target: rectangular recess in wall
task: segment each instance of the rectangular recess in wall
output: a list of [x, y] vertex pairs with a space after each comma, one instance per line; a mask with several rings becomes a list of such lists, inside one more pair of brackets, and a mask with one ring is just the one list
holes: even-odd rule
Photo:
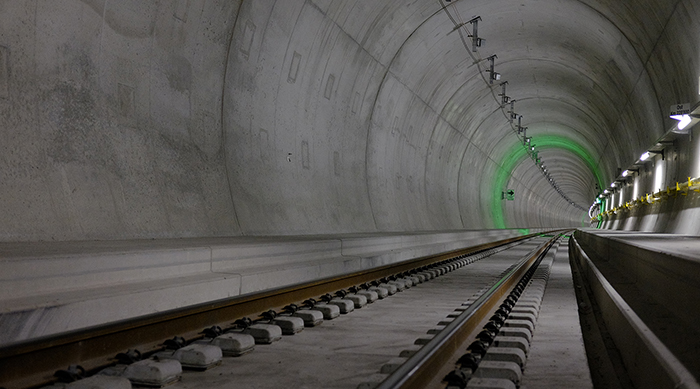
[[9, 48], [0, 45], [0, 98], [7, 98], [9, 95]]
[[333, 90], [335, 80], [335, 76], [332, 74], [330, 74], [327, 79], [324, 93], [324, 97], [329, 100], [330, 100]]
[[243, 54], [246, 59], [249, 57], [254, 37], [256, 29], [255, 24], [249, 20], [248, 20], [245, 25], [242, 39], [242, 43], [240, 47], [240, 50]]
[[335, 176], [340, 176], [341, 166], [340, 154], [338, 151], [334, 151], [333, 157], [334, 173]]
[[302, 141], [301, 146], [301, 151], [302, 167], [305, 169], [310, 169], [310, 159], [309, 146], [308, 141]]
[[130, 86], [120, 83], [118, 83], [118, 88], [117, 92], [119, 113], [121, 117], [128, 118], [133, 118], [135, 110], [135, 97], [134, 88]]
[[395, 116], [391, 128], [391, 134], [392, 136], [396, 135], [399, 131], [398, 127], [399, 123], [399, 117], [397, 116]]
[[361, 96], [359, 92], [355, 92], [351, 108], [352, 113], [357, 113], [359, 109], [360, 99], [361, 101]]
[[288, 83], [292, 84], [296, 82], [297, 74], [298, 76], [299, 67], [301, 59], [301, 54], [295, 51], [293, 54], [288, 76]]
[[258, 135], [258, 142], [260, 159], [263, 161], [268, 161], [270, 152], [269, 147], [269, 134], [267, 130], [260, 128]]

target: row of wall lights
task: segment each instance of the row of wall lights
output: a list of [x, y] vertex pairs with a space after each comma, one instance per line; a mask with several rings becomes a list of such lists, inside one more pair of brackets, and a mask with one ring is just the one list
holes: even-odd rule
[[614, 214], [621, 210], [633, 208], [641, 204], [650, 204], [677, 194], [687, 195], [689, 189], [700, 193], [700, 179], [696, 178], [688, 177], [688, 181], [684, 183], [676, 182], [675, 188], [667, 186], [666, 190], [660, 190], [657, 192], [648, 193], [630, 201], [619, 207], [614, 207], [608, 211], [603, 211], [603, 201], [607, 201], [607, 198], [615, 194], [616, 190], [621, 189], [622, 183], [627, 184], [629, 179], [634, 180], [634, 174], [639, 172], [639, 166], [646, 164], [653, 155], [661, 155], [662, 159], [665, 159], [665, 147], [669, 145], [674, 145], [674, 141], [663, 140], [670, 133], [688, 134], [690, 139], [692, 139], [692, 127], [700, 121], [700, 104], [696, 104], [690, 113], [678, 115], [670, 115], [670, 118], [677, 120], [676, 125], [660, 139], [663, 139], [656, 142], [655, 146], [645, 151], [633, 165], [624, 170], [620, 176], [611, 183], [609, 188], [600, 193], [589, 209], [589, 215], [592, 221], [596, 219], [600, 221], [603, 216]]

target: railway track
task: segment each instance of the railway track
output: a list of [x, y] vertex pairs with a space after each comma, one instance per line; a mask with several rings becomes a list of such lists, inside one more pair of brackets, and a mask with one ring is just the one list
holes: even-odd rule
[[[76, 388], [96, 380], [110, 381], [107, 387], [127, 387], [131, 383], [122, 376], [130, 374], [134, 383], [156, 386], [171, 384], [176, 388], [227, 386], [232, 381], [243, 387], [264, 387], [264, 380], [278, 386], [291, 369], [297, 372], [312, 371], [320, 373], [299, 375], [301, 387], [336, 387], [375, 386], [382, 380], [381, 387], [421, 387], [440, 384], [453, 368], [466, 341], [473, 342], [483, 326], [513, 290], [524, 286], [522, 276], [533, 276], [534, 267], [557, 238], [529, 237], [525, 239], [512, 239], [303, 285], [212, 303], [48, 338], [25, 342], [0, 349], [0, 381], [6, 389], [45, 386]], [[153, 376], [134, 378], [131, 366], [149, 365], [149, 360], [158, 362], [150, 370], [161, 372]], [[358, 364], [348, 356], [368, 346]], [[221, 354], [247, 354], [253, 346], [256, 350], [240, 358], [222, 358]], [[361, 369], [352, 380], [344, 373], [350, 367]], [[217, 353], [210, 340], [224, 334]], [[417, 345], [406, 349], [405, 338], [418, 338]], [[276, 342], [280, 334], [274, 331], [297, 334]], [[357, 312], [329, 320], [336, 314], [353, 310]], [[307, 359], [309, 368], [299, 368], [299, 359]], [[437, 335], [425, 339], [426, 328]], [[369, 382], [353, 382], [363, 377], [371, 378]], [[411, 293], [397, 293], [417, 285]], [[173, 366], [176, 358], [185, 371]], [[458, 335], [459, 341], [455, 340], [445, 334]], [[456, 320], [438, 320], [449, 315]], [[342, 356], [339, 363], [333, 356]], [[261, 375], [261, 369], [271, 373]], [[66, 384], [58, 380], [76, 382]]]

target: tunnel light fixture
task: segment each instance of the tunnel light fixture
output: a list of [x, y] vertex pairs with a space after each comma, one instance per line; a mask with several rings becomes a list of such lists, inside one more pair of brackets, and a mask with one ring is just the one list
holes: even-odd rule
[[519, 114], [518, 119], [518, 134], [523, 133], [523, 137], [527, 138], [526, 133], [528, 127], [523, 127], [522, 124], [522, 120], [523, 116]]
[[489, 81], [492, 85], [494, 81], [498, 81], [501, 77], [500, 73], [495, 72], [495, 59], [499, 58], [494, 54], [486, 58], [489, 62], [490, 63], [489, 67], [486, 71], [490, 73], [489, 77]]
[[688, 129], [700, 121], [700, 103], [691, 106], [690, 102], [689, 103], [675, 104], [670, 107], [669, 117], [677, 121], [678, 121], [675, 127], [670, 131], [677, 133], [683, 134], [687, 133], [692, 141], [692, 132]]
[[519, 115], [518, 118], [518, 133], [522, 132], [522, 115]]
[[651, 150], [647, 151], [640, 156], [640, 161], [643, 162], [648, 161], [651, 156], [655, 154], [659, 154], [662, 156], [662, 160], [665, 159], [665, 152], [662, 148], [662, 150], [655, 151], [657, 150]]
[[513, 124], [513, 120], [518, 116], [515, 112], [514, 109], [514, 105], [516, 101], [517, 100], [512, 99], [510, 102], [510, 111], [507, 112], [511, 115], [509, 115], [509, 122]]
[[472, 34], [468, 36], [472, 37], [472, 51], [477, 53], [477, 49], [483, 45], [484, 39], [478, 37], [478, 22], [482, 20], [480, 16], [476, 16], [467, 22], [472, 25]]
[[623, 170], [622, 177], [623, 177], [627, 178], [632, 176], [633, 174], [638, 172], [638, 170], [636, 169], [628, 169], [624, 171]]
[[498, 95], [502, 97], [502, 101], [501, 108], [504, 108], [508, 103], [510, 99], [510, 98], [506, 93], [506, 87], [508, 83], [508, 81], [505, 81], [500, 84], [502, 88], [502, 93]]
[[686, 114], [682, 115], [671, 115], [670, 117], [673, 119], [678, 121], [677, 126], [678, 130], [682, 130], [684, 129], [691, 123], [692, 119], [690, 115]]

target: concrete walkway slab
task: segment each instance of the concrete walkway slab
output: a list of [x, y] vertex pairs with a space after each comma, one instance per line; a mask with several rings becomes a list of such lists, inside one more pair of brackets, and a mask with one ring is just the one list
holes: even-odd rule
[[567, 250], [563, 249], [557, 252], [552, 268], [540, 311], [522, 381], [521, 387], [533, 388], [572, 389], [593, 388], [580, 327], [577, 304]]

